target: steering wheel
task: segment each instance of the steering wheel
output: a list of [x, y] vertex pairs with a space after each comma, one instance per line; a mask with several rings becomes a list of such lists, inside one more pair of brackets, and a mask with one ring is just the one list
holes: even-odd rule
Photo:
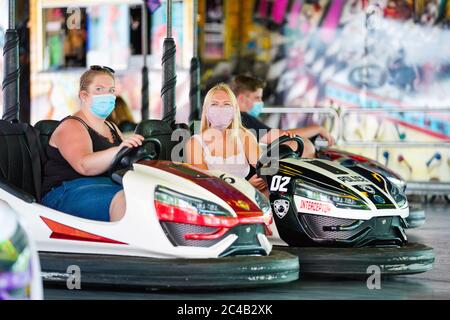
[[[304, 144], [302, 138], [299, 136], [290, 137], [290, 136], [285, 135], [280, 137], [267, 146], [267, 150], [261, 156], [258, 160], [255, 168], [258, 176], [261, 176], [261, 168], [265, 165], [269, 163], [273, 160], [272, 154], [278, 154], [278, 160], [288, 158], [301, 158], [304, 150]], [[296, 150], [291, 149], [288, 145], [284, 144], [291, 141], [296, 142], [297, 146]]]
[[141, 160], [153, 160], [158, 159], [159, 154], [159, 150], [161, 150], [161, 146], [160, 142], [156, 139], [152, 138], [145, 138], [141, 146], [133, 148], [125, 147], [121, 148], [114, 158], [108, 170], [108, 175], [115, 180], [116, 180], [113, 176], [115, 171], [124, 168], [128, 168], [134, 163]]

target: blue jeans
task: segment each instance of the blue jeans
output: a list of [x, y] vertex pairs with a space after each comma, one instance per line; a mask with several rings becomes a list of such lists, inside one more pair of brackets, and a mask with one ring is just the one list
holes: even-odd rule
[[42, 204], [56, 210], [82, 218], [100, 221], [110, 221], [109, 208], [112, 200], [116, 193], [122, 190], [122, 186], [115, 184], [109, 177], [86, 177], [64, 182], [58, 187], [54, 188], [43, 197]]

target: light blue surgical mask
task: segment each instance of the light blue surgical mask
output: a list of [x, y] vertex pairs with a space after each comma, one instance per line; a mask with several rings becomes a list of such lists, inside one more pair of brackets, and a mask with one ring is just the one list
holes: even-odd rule
[[263, 108], [264, 108], [264, 102], [262, 101], [258, 102], [254, 102], [253, 106], [252, 107], [248, 112], [248, 114], [254, 117], [258, 117], [261, 113]]
[[116, 96], [112, 94], [104, 94], [100, 95], [94, 95], [92, 98], [91, 112], [96, 116], [100, 118], [105, 119], [111, 114], [115, 107], [115, 104]]

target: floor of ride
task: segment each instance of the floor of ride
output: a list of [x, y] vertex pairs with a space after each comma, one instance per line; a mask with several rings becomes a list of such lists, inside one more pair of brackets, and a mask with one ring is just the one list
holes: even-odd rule
[[358, 280], [302, 279], [293, 283], [264, 288], [227, 291], [188, 292], [142, 291], [97, 290], [82, 288], [78, 290], [71, 290], [55, 287], [47, 287], [44, 291], [45, 299], [197, 299], [220, 299], [224, 300], [231, 299], [235, 300], [244, 299], [278, 299], [283, 300], [296, 299], [419, 299], [450, 299], [450, 251], [448, 247], [450, 240], [450, 205], [442, 203], [444, 202], [426, 206], [426, 224], [419, 229], [407, 230], [410, 241], [423, 243], [434, 248], [436, 259], [433, 270], [418, 275], [400, 276], [381, 280], [381, 289], [368, 290], [366, 279]]

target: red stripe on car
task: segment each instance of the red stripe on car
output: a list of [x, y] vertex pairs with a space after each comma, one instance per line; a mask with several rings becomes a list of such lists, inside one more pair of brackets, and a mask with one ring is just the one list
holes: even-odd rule
[[67, 240], [82, 241], [95, 242], [104, 243], [117, 244], [128, 245], [125, 243], [121, 242], [111, 239], [100, 236], [71, 227], [52, 220], [41, 216], [41, 218], [44, 222], [50, 229], [52, 233], [49, 238]]

